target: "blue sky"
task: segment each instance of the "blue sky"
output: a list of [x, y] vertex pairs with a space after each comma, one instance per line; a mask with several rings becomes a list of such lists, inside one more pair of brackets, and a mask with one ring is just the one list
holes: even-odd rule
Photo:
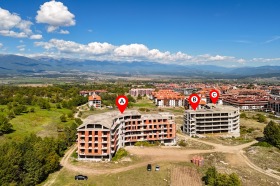
[[280, 61], [280, 1], [276, 0], [233, 0], [229, 1], [221, 0], [194, 0], [190, 1], [168, 0], [88, 0], [80, 1], [68, 0], [62, 1], [20, 0], [0, 0], [0, 54], [10, 53], [34, 57], [43, 56], [76, 58], [117, 61], [148, 61], [186, 65], [193, 64], [202, 64], [228, 66], [249, 66], [278, 65]]

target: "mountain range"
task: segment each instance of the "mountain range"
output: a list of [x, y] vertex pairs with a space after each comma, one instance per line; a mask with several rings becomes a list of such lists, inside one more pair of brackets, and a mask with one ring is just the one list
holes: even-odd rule
[[29, 75], [36, 74], [69, 73], [74, 75], [80, 72], [81, 73], [87, 72], [98, 73], [124, 74], [129, 75], [145, 75], [149, 74], [160, 75], [171, 75], [187, 77], [221, 78], [233, 78], [256, 77], [280, 77], [280, 66], [271, 66], [249, 67], [241, 67], [231, 68], [209, 65], [186, 65], [186, 66], [170, 64], [165, 64], [153, 62], [125, 62], [103, 61], [73, 59], [61, 58], [63, 59], [58, 59], [47, 57], [40, 57], [32, 58], [15, 55], [0, 55], [0, 73], [2, 76], [13, 75]]

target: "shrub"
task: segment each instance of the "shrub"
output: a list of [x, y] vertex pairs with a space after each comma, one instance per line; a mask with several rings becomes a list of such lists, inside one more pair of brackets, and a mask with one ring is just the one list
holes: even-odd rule
[[259, 142], [252, 145], [253, 146], [257, 146], [266, 147], [270, 147], [273, 146], [268, 143], [264, 141], [263, 142]]
[[186, 144], [185, 140], [180, 140], [178, 143], [178, 145], [182, 147], [186, 147], [187, 146], [187, 142]]
[[33, 113], [35, 112], [35, 110], [32, 106], [32, 108], [30, 108], [30, 112]]
[[203, 181], [205, 181], [205, 184], [209, 186], [224, 186], [222, 185], [231, 186], [240, 186], [241, 184], [241, 182], [237, 174], [236, 173], [228, 174], [230, 175], [226, 174], [218, 173], [215, 167], [210, 167], [209, 169], [208, 167], [206, 174], [203, 178]]
[[266, 142], [267, 142], [276, 147], [280, 149], [280, 126], [279, 124], [274, 122], [275, 121], [270, 121], [264, 129], [264, 135]]
[[147, 141], [139, 141], [134, 144], [136, 146], [153, 146], [153, 144], [151, 144]]
[[112, 159], [114, 161], [120, 160], [122, 158], [128, 155], [128, 153], [124, 148], [120, 148]]
[[246, 113], [242, 112], [240, 115], [240, 118], [247, 118], [247, 117]]
[[60, 117], [61, 122], [66, 122], [67, 121], [66, 118], [65, 114], [64, 114], [61, 116]]

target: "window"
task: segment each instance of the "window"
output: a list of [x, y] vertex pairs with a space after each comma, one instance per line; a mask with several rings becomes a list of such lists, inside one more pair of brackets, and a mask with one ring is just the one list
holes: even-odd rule
[[87, 151], [90, 153], [92, 153], [92, 150], [90, 149]]
[[95, 148], [94, 153], [98, 153], [98, 150], [96, 149]]
[[95, 131], [95, 135], [98, 135], [98, 131]]

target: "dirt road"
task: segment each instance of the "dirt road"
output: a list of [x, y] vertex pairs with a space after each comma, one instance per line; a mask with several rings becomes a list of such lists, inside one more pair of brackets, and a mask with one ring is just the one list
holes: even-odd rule
[[[210, 145], [214, 147], [214, 149], [208, 150], [200, 150], [182, 149], [174, 147], [164, 147], [160, 148], [158, 147], [155, 148], [151, 147], [126, 147], [130, 154], [133, 154], [139, 156], [144, 156], [149, 157], [149, 160], [146, 160], [140, 163], [134, 164], [129, 166], [112, 169], [106, 169], [108, 168], [100, 169], [94, 169], [87, 167], [81, 166], [77, 166], [70, 163], [69, 159], [71, 155], [77, 147], [76, 145], [72, 146], [66, 153], [64, 157], [62, 158], [61, 163], [63, 169], [67, 169], [76, 172], [77, 174], [81, 174], [92, 175], [90, 174], [98, 175], [103, 174], [116, 173], [126, 171], [147, 165], [147, 163], [154, 163], [164, 161], [185, 161], [191, 158], [193, 154], [210, 153], [218, 152], [230, 154], [253, 169], [263, 174], [267, 175], [276, 179], [280, 180], [280, 176], [264, 170], [252, 163], [245, 155], [243, 149], [252, 145], [258, 141], [253, 141], [249, 143], [244, 144], [235, 146], [229, 146], [203, 141], [195, 138], [191, 138], [187, 136], [180, 134], [176, 134], [179, 136], [187, 140], [191, 140]], [[56, 177], [58, 176], [59, 172], [54, 177], [44, 184], [44, 186], [48, 186], [52, 185], [55, 181]], [[74, 116], [77, 117], [77, 115]]]

